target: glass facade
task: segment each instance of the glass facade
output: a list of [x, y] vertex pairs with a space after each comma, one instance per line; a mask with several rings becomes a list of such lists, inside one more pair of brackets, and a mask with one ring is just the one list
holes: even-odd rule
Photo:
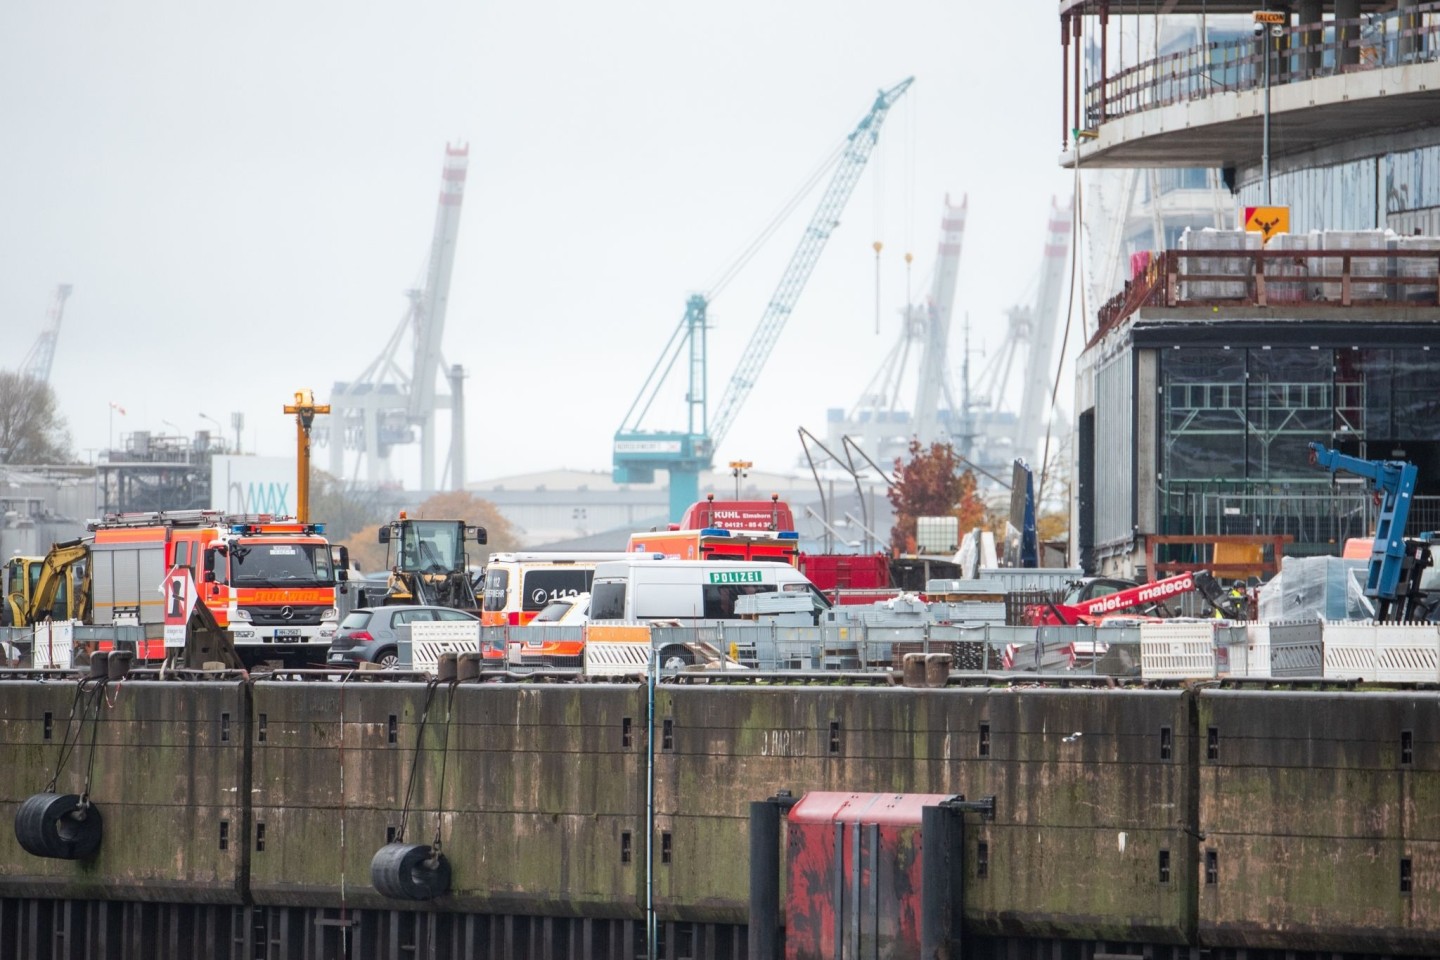
[[1349, 536], [1366, 536], [1370, 515], [1361, 481], [1344, 473], [1336, 485], [1328, 472], [1311, 465], [1308, 445], [1312, 440], [1365, 460], [1405, 459], [1421, 468], [1411, 529], [1434, 529], [1440, 521], [1433, 513], [1440, 482], [1440, 351], [1423, 347], [1379, 348], [1251, 347], [1228, 349], [1208, 347], [1165, 348], [1157, 350], [1160, 409], [1157, 451], [1159, 479], [1158, 527], [1160, 533], [1291, 533], [1299, 544], [1330, 545]]
[[[1272, 174], [1271, 183], [1273, 201], [1290, 207], [1292, 233], [1303, 233], [1313, 230], [1358, 230], [1391, 227], [1408, 234], [1416, 212], [1440, 210], [1440, 144], [1427, 146], [1326, 166]], [[1240, 187], [1238, 197], [1240, 206], [1255, 206], [1264, 204], [1264, 184], [1257, 179]]]

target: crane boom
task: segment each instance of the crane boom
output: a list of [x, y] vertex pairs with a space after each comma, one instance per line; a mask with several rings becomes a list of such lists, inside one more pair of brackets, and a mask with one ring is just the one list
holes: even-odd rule
[[[614, 439], [612, 476], [617, 483], [649, 483], [658, 469], [669, 472], [670, 517], [675, 520], [698, 498], [699, 474], [712, 466], [714, 451], [753, 385], [829, 237], [877, 141], [882, 122], [894, 102], [914, 81], [909, 78], [891, 88], [880, 92], [872, 108], [848, 137], [839, 153], [838, 167], [780, 282], [726, 389], [713, 430], [708, 419], [706, 338], [708, 297], [700, 293], [689, 298], [686, 312], [637, 396]], [[656, 431], [640, 428], [668, 375], [684, 355], [688, 371], [686, 430]]]
[[787, 267], [721, 398], [710, 434], [712, 451], [722, 441], [754, 385], [815, 265], [839, 219], [878, 140], [881, 127], [891, 107], [914, 81], [910, 76], [892, 88], [880, 92], [871, 109], [850, 135], [836, 171], [823, 197]]
[[47, 383], [52, 365], [59, 331], [66, 301], [73, 288], [71, 284], [60, 284], [56, 287], [51, 306], [48, 312], [46, 324], [21, 363], [20, 372], [43, 383]]

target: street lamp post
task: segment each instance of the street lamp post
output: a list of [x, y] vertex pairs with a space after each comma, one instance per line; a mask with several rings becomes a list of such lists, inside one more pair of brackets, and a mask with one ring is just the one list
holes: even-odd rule
[[1284, 11], [1273, 10], [1256, 10], [1253, 14], [1256, 35], [1261, 41], [1260, 47], [1263, 59], [1263, 109], [1262, 132], [1262, 176], [1264, 195], [1264, 204], [1269, 207], [1272, 203], [1270, 168], [1271, 86], [1271, 71], [1272, 39], [1278, 45], [1278, 41], [1284, 34], [1288, 16]]
[[1271, 112], [1270, 77], [1270, 47], [1269, 30], [1265, 30], [1263, 49], [1264, 65], [1264, 108], [1262, 142], [1262, 177], [1264, 185], [1265, 206], [1272, 205], [1270, 168], [1270, 134]]
[[201, 412], [198, 417], [211, 423], [216, 427], [216, 435], [223, 446], [225, 437], [223, 427], [218, 420]]
[[747, 472], [753, 465], [751, 461], [735, 460], [728, 463], [735, 481], [735, 498], [738, 502], [740, 498], [740, 483], [741, 479], [748, 476]]

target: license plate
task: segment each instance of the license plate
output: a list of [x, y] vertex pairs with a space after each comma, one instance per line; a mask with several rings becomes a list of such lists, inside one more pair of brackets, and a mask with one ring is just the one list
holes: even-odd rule
[[276, 639], [280, 642], [298, 642], [301, 637], [300, 631], [296, 629], [282, 629], [276, 631]]

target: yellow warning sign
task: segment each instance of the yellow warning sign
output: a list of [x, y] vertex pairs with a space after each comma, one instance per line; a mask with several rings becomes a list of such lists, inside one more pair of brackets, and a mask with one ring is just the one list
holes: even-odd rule
[[1267, 243], [1274, 235], [1289, 232], [1290, 226], [1289, 208], [1285, 206], [1259, 206], [1245, 208], [1245, 230], [1262, 234], [1262, 245]]

